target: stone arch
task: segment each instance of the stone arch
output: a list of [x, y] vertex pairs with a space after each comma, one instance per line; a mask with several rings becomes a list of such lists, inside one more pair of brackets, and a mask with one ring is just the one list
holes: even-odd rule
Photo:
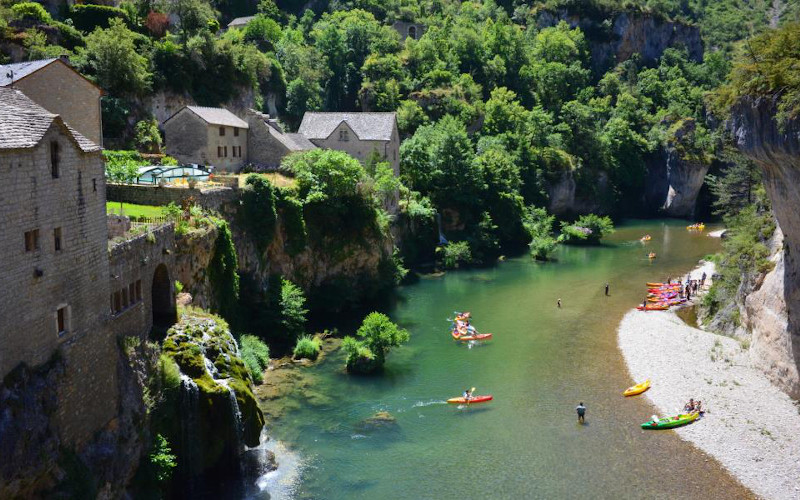
[[411, 38], [415, 40], [417, 39], [417, 30], [416, 26], [413, 25], [408, 27], [408, 38]]
[[172, 284], [167, 267], [163, 262], [157, 266], [154, 272], [151, 291], [153, 330], [159, 333], [164, 332], [176, 322], [177, 316]]

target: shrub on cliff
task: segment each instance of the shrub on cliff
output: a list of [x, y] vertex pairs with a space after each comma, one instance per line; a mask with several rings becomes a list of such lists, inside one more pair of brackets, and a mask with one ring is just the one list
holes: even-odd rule
[[373, 312], [366, 316], [357, 332], [357, 338], [348, 336], [343, 340], [342, 348], [347, 355], [346, 362], [347, 370], [352, 373], [372, 373], [382, 368], [385, 362], [386, 356], [391, 349], [408, 341], [410, 336], [407, 330], [401, 328], [390, 320], [385, 314]]
[[437, 248], [437, 253], [439, 254], [441, 265], [446, 269], [454, 269], [469, 265], [473, 262], [472, 254], [469, 245], [467, 241], [461, 241], [457, 242], [449, 242], [445, 245]]
[[246, 180], [246, 186], [242, 194], [242, 205], [239, 211], [241, 222], [250, 237], [254, 241], [259, 252], [263, 254], [275, 236], [275, 226], [277, 218], [275, 189], [266, 177], [256, 174], [250, 174]]
[[239, 297], [238, 259], [228, 223], [221, 219], [214, 219], [218, 232], [217, 238], [214, 249], [214, 254], [208, 268], [208, 277], [216, 296], [219, 313], [226, 318], [233, 318], [235, 314]]
[[14, 5], [10, 8], [13, 14], [20, 19], [37, 21], [41, 23], [48, 24], [52, 22], [52, 19], [50, 15], [41, 4], [33, 2], [22, 2]]
[[600, 216], [593, 214], [588, 214], [581, 217], [573, 223], [562, 221], [561, 226], [561, 234], [560, 239], [566, 243], [577, 244], [598, 244], [602, 238], [614, 232], [614, 228], [612, 220], [607, 216]]
[[303, 359], [316, 360], [319, 355], [321, 348], [321, 341], [317, 338], [310, 335], [304, 335], [298, 339], [293, 351], [293, 355], [295, 359]]

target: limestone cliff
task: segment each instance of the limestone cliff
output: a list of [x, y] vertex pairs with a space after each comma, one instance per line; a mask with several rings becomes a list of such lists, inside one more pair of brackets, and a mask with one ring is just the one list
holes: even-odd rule
[[685, 119], [673, 126], [670, 139], [647, 159], [647, 177], [643, 199], [645, 209], [650, 212], [675, 217], [684, 217], [691, 218], [694, 214], [699, 194], [712, 161], [700, 151], [696, 151], [692, 144], [695, 125], [694, 119]]
[[[795, 119], [780, 127], [776, 121], [776, 101], [771, 98], [743, 98], [734, 107], [727, 127], [733, 134], [740, 150], [763, 169], [765, 185], [775, 214], [784, 235], [783, 256], [776, 259], [776, 267], [764, 280], [761, 287], [763, 291], [747, 298], [746, 307], [749, 313], [748, 322], [753, 334], [753, 356], [756, 363], [764, 368], [775, 383], [795, 398], [800, 398], [800, 276], [800, 177], [800, 120]], [[785, 328], [783, 312], [785, 307]]]
[[640, 54], [643, 62], [647, 64], [655, 62], [667, 48], [681, 46], [686, 48], [691, 59], [698, 61], [703, 58], [703, 45], [698, 27], [677, 22], [665, 20], [649, 14], [633, 12], [609, 13], [598, 12], [592, 13], [581, 13], [574, 10], [560, 9], [556, 11], [545, 10], [538, 12], [537, 23], [540, 27], [554, 26], [563, 20], [573, 27], [580, 27], [590, 41], [592, 68], [596, 73], [601, 73], [618, 63], [626, 60], [636, 53]]

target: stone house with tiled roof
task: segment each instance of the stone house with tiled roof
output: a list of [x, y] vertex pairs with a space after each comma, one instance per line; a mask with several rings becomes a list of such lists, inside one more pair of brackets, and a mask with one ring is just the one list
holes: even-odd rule
[[306, 112], [297, 132], [319, 147], [343, 151], [348, 153], [363, 163], [372, 155], [376, 153], [384, 160], [391, 164], [396, 175], [399, 175], [399, 151], [400, 141], [395, 112]]
[[95, 144], [102, 146], [102, 122], [100, 101], [102, 90], [75, 70], [66, 58], [52, 58], [4, 65], [0, 65], [0, 86], [18, 89], [40, 106], [52, 113], [60, 115], [63, 120], [85, 137]]
[[184, 164], [195, 164], [214, 167], [227, 171], [237, 172], [247, 163], [248, 153], [248, 123], [226, 109], [195, 106], [186, 106], [163, 122], [165, 137], [166, 153]]

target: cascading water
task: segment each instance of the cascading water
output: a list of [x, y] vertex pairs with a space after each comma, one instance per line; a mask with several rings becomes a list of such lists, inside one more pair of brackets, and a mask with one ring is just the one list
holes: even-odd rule
[[[188, 376], [181, 374], [181, 381], [179, 399], [180, 417], [180, 439], [178, 460], [181, 465], [187, 477], [196, 476], [200, 469], [202, 462], [202, 453], [199, 420], [199, 389], [196, 383]], [[190, 495], [198, 486], [195, 481], [189, 480], [187, 483]]]
[[441, 214], [438, 212], [436, 212], [437, 230], [438, 230], [439, 244], [441, 245], [445, 245], [449, 242], [448, 241], [445, 237], [442, 230], [441, 218]]

